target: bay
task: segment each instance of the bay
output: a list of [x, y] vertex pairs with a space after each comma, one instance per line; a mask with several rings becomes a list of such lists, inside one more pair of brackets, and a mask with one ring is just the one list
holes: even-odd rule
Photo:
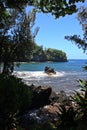
[[[50, 62], [34, 63], [35, 62], [31, 63], [22, 63], [19, 68], [15, 67], [14, 75], [15, 75], [23, 79], [24, 82], [29, 85], [33, 84], [37, 86], [51, 86], [53, 90], [53, 91], [58, 92], [63, 90], [64, 91], [68, 94], [70, 94], [74, 92], [74, 91], [78, 91], [82, 88], [79, 85], [78, 80], [81, 79], [87, 79], [87, 72], [82, 69], [84, 68], [81, 68], [87, 64], [87, 60], [76, 60], [72, 59], [74, 60], [70, 60], [67, 62]], [[54, 68], [55, 72], [56, 70], [56, 75], [52, 75], [50, 76], [45, 73], [44, 74], [44, 70], [45, 66], [50, 66], [48, 67]]]

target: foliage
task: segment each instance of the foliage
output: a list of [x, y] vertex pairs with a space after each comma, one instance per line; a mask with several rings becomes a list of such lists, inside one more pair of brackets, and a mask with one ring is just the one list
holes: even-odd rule
[[60, 123], [59, 123], [56, 125], [57, 129], [58, 130], [72, 130], [76, 128], [76, 120], [75, 122], [76, 111], [73, 106], [69, 105], [70, 106], [65, 106], [64, 104], [62, 105], [61, 106], [61, 113], [59, 117], [60, 117]]
[[66, 53], [60, 50], [49, 48], [47, 50], [47, 58], [52, 61], [63, 61], [61, 60], [66, 61], [67, 61]]
[[[82, 6], [79, 10], [78, 16], [78, 20], [82, 27], [83, 32], [83, 36], [82, 39], [80, 35], [66, 36], [65, 35], [65, 39], [66, 39], [75, 43], [78, 47], [78, 48], [82, 48], [85, 54], [87, 50], [87, 8], [83, 7]], [[87, 66], [84, 66], [83, 69], [86, 70], [87, 70]]]
[[57, 129], [53, 123], [49, 122], [50, 123], [38, 124], [30, 125], [29, 128], [25, 129], [28, 130], [30, 130], [28, 129], [33, 130], [57, 130]]
[[76, 92], [73, 98], [74, 101], [77, 105], [78, 112], [77, 117], [80, 118], [87, 120], [87, 81], [83, 80], [79, 80], [79, 82], [82, 88], [82, 92]]
[[21, 113], [25, 112], [29, 107], [31, 103], [32, 98], [32, 94], [30, 90], [29, 91], [29, 87], [22, 82], [21, 79], [17, 78], [13, 76], [6, 76], [1, 74], [0, 77], [0, 129], [4, 129], [5, 130], [5, 128], [8, 129], [12, 129], [12, 127], [16, 126], [18, 122], [18, 114]]
[[44, 48], [42, 46], [38, 46], [36, 45], [32, 54], [31, 62], [32, 61], [37, 61], [41, 62], [46, 61], [55, 61], [56, 62], [67, 61], [66, 53], [62, 51], [55, 49], [50, 48], [46, 49], [42, 49]]
[[38, 31], [38, 27], [33, 33], [32, 30], [35, 23], [35, 15], [36, 17], [35, 13], [30, 12], [32, 13], [26, 14], [26, 12], [25, 11], [19, 14], [18, 11], [14, 10], [10, 11], [9, 10], [10, 15], [6, 21], [5, 21], [3, 29], [0, 29], [1, 34], [0, 37], [0, 63], [3, 62], [3, 73], [6, 73], [7, 74], [13, 71], [14, 67], [14, 62], [18, 61], [19, 62], [25, 59], [25, 60], [29, 59], [29, 56], [31, 52], [32, 54], [32, 50], [35, 44], [34, 41], [34, 39]]
[[5, 16], [6, 7], [9, 8], [15, 8], [21, 11], [22, 11], [23, 7], [27, 4], [30, 6], [34, 6], [35, 7], [34, 9], [38, 11], [41, 11], [45, 13], [50, 13], [56, 17], [57, 18], [61, 16], [65, 16], [67, 14], [69, 15], [77, 11], [76, 3], [80, 2], [84, 2], [86, 0], [73, 0], [75, 1], [71, 0], [66, 1], [68, 0], [59, 0], [61, 1], [53, 0], [29, 0], [31, 1], [27, 0], [20, 0], [22, 1], [18, 0], [12, 0], [14, 1], [8, 0], [1, 0], [0, 5], [1, 10], [0, 14], [2, 15], [3, 13]]
[[61, 16], [65, 16], [66, 14], [70, 15], [75, 12], [77, 11], [76, 2], [78, 3], [79, 2], [84, 2], [84, 0], [79, 0], [81, 1], [77, 0], [72, 1], [74, 0], [65, 1], [67, 0], [59, 0], [61, 1], [53, 0], [43, 0], [45, 1], [41, 0], [39, 1], [37, 0], [36, 1], [35, 5], [36, 5], [38, 11], [38, 7], [39, 9], [40, 10], [45, 13], [50, 13], [56, 17], [54, 18], [59, 18]]
[[79, 10], [78, 16], [78, 20], [82, 27], [83, 33], [83, 38], [81, 38], [80, 34], [79, 36], [77, 35], [69, 36], [65, 36], [66, 39], [75, 43], [78, 47], [83, 49], [85, 53], [87, 49], [87, 8], [81, 7]]

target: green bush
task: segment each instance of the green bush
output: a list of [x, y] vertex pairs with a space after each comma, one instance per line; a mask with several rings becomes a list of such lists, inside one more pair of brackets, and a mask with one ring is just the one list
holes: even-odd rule
[[73, 98], [74, 102], [77, 104], [78, 114], [77, 112], [78, 116], [77, 114], [78, 118], [81, 118], [87, 120], [87, 81], [85, 80], [79, 80], [79, 82], [81, 86], [82, 87], [81, 92], [75, 92], [75, 94]]
[[21, 114], [27, 110], [30, 106], [32, 98], [32, 94], [30, 90], [29, 91], [29, 87], [22, 82], [21, 79], [15, 77], [11, 75], [12, 76], [5, 76], [1, 74], [0, 77], [0, 129], [10, 129], [15, 126], [16, 126], [18, 122], [17, 118], [18, 120], [18, 115]]

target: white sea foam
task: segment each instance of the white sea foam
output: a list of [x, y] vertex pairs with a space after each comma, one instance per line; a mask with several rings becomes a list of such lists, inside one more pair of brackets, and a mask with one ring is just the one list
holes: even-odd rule
[[18, 77], [23, 78], [29, 78], [33, 77], [38, 78], [51, 77], [61, 77], [65, 75], [65, 72], [64, 71], [58, 72], [57, 70], [56, 74], [50, 75], [49, 75], [45, 73], [43, 72], [45, 71], [14, 71], [14, 73], [12, 73]]
[[76, 81], [79, 79], [86, 79], [87, 75], [83, 73], [77, 72], [78, 73], [74, 72], [71, 72], [57, 71], [56, 74], [52, 75], [47, 75], [49, 74], [44, 73], [44, 71], [14, 71], [14, 73], [13, 74], [18, 77], [21, 78], [22, 78], [22, 79], [25, 83], [29, 85], [33, 84], [37, 86], [41, 85], [42, 86], [51, 86], [53, 90], [57, 92], [60, 91], [64, 90], [65, 91], [68, 93], [72, 93], [74, 90], [78, 90], [79, 88], [79, 83]]

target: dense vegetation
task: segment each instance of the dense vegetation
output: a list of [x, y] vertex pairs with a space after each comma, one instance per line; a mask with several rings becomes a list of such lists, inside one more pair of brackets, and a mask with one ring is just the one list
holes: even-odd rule
[[48, 61], [61, 62], [67, 61], [66, 53], [62, 51], [55, 49], [49, 48], [44, 50], [42, 46], [38, 46], [36, 45], [33, 51], [31, 56], [30, 61], [41, 62]]
[[0, 74], [0, 130], [9, 130], [15, 128], [18, 123], [19, 116], [17, 115], [20, 115], [27, 111], [29, 109], [31, 102], [32, 98], [32, 94], [28, 86], [24, 84], [21, 80], [22, 79], [19, 79], [13, 76], [7, 76]]
[[[59, 16], [64, 16], [68, 14], [69, 15], [74, 14], [72, 13], [77, 12], [78, 9], [77, 8], [76, 3], [80, 2], [84, 2], [86, 0], [67, 0], [69, 1], [63, 0], [58, 1], [56, 0], [20, 0], [22, 1], [18, 0], [12, 0], [14, 1], [8, 0], [1, 0], [0, 3], [0, 10], [1, 8], [0, 13], [0, 15], [2, 15], [0, 22], [3, 18], [3, 17], [6, 18], [6, 17], [8, 14], [8, 13], [7, 9], [10, 8], [15, 8], [19, 10], [19, 11], [23, 11], [22, 10], [26, 5], [33, 6], [34, 8], [34, 10], [39, 11], [41, 11], [45, 13], [50, 13], [56, 17], [57, 18], [61, 17]], [[3, 23], [2, 24], [3, 26]]]
[[34, 38], [36, 35], [38, 31], [38, 27], [33, 29], [33, 27], [35, 23], [35, 17], [36, 17], [35, 13], [32, 12], [26, 13], [26, 11], [25, 9], [22, 13], [18, 13], [18, 11], [16, 10], [9, 10], [9, 15], [7, 19], [6, 18], [6, 22], [4, 21], [3, 20], [4, 25], [0, 30], [0, 63], [3, 63], [3, 73], [8, 73], [12, 71], [13, 71], [14, 67], [14, 62], [19, 61], [17, 62], [21, 62], [21, 61], [29, 59], [32, 53], [32, 49], [33, 50], [35, 45]]

